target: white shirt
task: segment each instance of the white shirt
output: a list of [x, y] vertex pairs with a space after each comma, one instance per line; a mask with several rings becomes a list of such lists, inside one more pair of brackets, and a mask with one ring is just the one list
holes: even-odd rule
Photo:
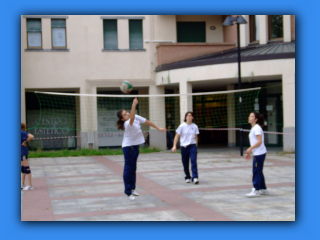
[[257, 135], [262, 135], [262, 143], [257, 147], [253, 149], [252, 150], [253, 155], [256, 156], [264, 154], [267, 152], [264, 142], [264, 134], [262, 129], [260, 125], [258, 124], [255, 125], [255, 126], [251, 128], [249, 135], [250, 145], [253, 146], [258, 140]]
[[135, 115], [135, 119], [132, 125], [130, 125], [130, 119], [126, 121], [125, 120], [124, 127], [125, 129], [124, 136], [122, 144], [122, 148], [123, 147], [138, 145], [142, 144], [146, 141], [145, 140], [143, 133], [141, 129], [140, 123], [145, 123], [146, 121], [146, 119], [138, 115]]
[[197, 125], [193, 123], [190, 124], [190, 125], [185, 122], [181, 124], [176, 131], [180, 136], [180, 145], [184, 147], [185, 147], [191, 144], [196, 144], [196, 142], [195, 135], [200, 133]]

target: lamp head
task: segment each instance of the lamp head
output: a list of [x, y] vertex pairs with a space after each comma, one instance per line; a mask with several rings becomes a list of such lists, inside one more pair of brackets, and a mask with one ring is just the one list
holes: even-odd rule
[[243, 15], [239, 15], [236, 17], [234, 18], [230, 16], [232, 15], [228, 15], [226, 19], [225, 20], [222, 25], [225, 26], [232, 26], [234, 21], [236, 21], [237, 24], [245, 24], [248, 22], [241, 16]]
[[241, 16], [243, 15], [238, 15], [237, 18], [237, 24], [245, 24], [248, 22]]
[[237, 20], [238, 19], [231, 17], [229, 14], [225, 20], [222, 25], [225, 26], [232, 26], [233, 25], [233, 21]]

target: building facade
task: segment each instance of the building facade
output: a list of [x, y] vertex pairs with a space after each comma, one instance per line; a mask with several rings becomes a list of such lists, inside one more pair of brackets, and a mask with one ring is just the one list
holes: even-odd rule
[[[122, 137], [115, 135], [107, 141], [100, 132], [108, 133], [114, 130], [100, 130], [101, 119], [97, 100], [89, 103], [86, 97], [79, 97], [79, 109], [75, 109], [76, 127], [63, 132], [63, 119], [45, 119], [47, 125], [59, 124], [61, 131], [49, 131], [34, 128], [39, 122], [40, 111], [34, 91], [40, 91], [85, 94], [100, 94], [119, 93], [119, 86], [122, 81], [129, 80], [134, 86], [135, 93], [148, 95], [174, 93], [186, 94], [198, 92], [231, 90], [237, 88], [238, 77], [237, 58], [235, 54], [237, 47], [237, 32], [236, 25], [223, 28], [222, 24], [226, 16], [220, 15], [152, 15], [90, 16], [82, 15], [55, 16], [23, 15], [21, 19], [21, 121], [26, 123], [36, 138], [44, 138], [40, 146], [44, 148], [87, 147], [97, 147], [119, 146]], [[277, 146], [288, 152], [295, 151], [295, 32], [295, 17], [291, 15], [243, 15], [248, 23], [240, 26], [240, 43], [242, 59], [241, 66], [242, 88], [263, 87], [259, 97], [260, 111], [266, 116], [267, 131], [285, 133], [269, 136], [269, 146]], [[159, 126], [165, 126], [167, 110], [164, 101], [154, 101], [150, 98], [149, 104], [150, 108], [145, 115]], [[150, 130], [150, 146], [165, 148], [166, 135]], [[223, 144], [230, 146], [238, 145], [238, 134], [234, 131], [226, 131]], [[180, 106], [180, 117], [174, 120], [178, 125], [187, 110], [195, 110], [191, 100]], [[66, 137], [61, 139], [47, 140], [48, 137]], [[210, 135], [202, 140], [210, 143]], [[231, 121], [228, 127], [236, 127]]]

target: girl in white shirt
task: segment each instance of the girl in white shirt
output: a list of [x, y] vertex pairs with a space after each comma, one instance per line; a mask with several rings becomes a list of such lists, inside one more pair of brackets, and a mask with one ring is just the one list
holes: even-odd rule
[[180, 136], [181, 136], [180, 140], [181, 150], [182, 161], [185, 175], [185, 183], [191, 183], [191, 178], [189, 170], [189, 157], [191, 160], [192, 180], [195, 185], [199, 183], [198, 177], [197, 164], [197, 152], [198, 138], [199, 130], [197, 125], [193, 123], [194, 121], [194, 116], [193, 112], [187, 112], [185, 115], [184, 123], [181, 124], [176, 131], [176, 135], [174, 139], [174, 142], [172, 150], [174, 153], [176, 150], [176, 145]]
[[263, 166], [267, 151], [264, 142], [264, 134], [262, 128], [264, 125], [264, 119], [263, 115], [256, 112], [251, 112], [249, 116], [248, 121], [252, 127], [249, 134], [250, 146], [246, 151], [246, 160], [249, 160], [251, 152], [253, 153], [253, 176], [252, 180], [253, 184], [252, 192], [246, 195], [249, 197], [258, 197], [261, 195], [267, 195], [268, 193], [265, 183], [263, 172]]
[[139, 145], [144, 143], [145, 141], [143, 133], [141, 129], [140, 123], [144, 123], [148, 125], [153, 127], [162, 132], [167, 130], [164, 128], [160, 128], [148, 120], [140, 116], [135, 114], [136, 108], [137, 103], [138, 105], [138, 100], [139, 99], [135, 98], [132, 104], [131, 113], [128, 113], [126, 110], [122, 109], [117, 113], [118, 120], [117, 123], [117, 128], [125, 131], [123, 140], [122, 145], [124, 156], [125, 161], [123, 177], [124, 181], [125, 189], [124, 193], [128, 196], [130, 200], [135, 200], [135, 196], [140, 196], [135, 190], [136, 186], [136, 175], [137, 161], [139, 154]]

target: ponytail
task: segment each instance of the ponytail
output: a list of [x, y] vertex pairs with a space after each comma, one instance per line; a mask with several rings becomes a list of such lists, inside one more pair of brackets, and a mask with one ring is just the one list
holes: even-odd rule
[[118, 111], [117, 114], [118, 119], [116, 123], [116, 125], [118, 129], [118, 130], [122, 130], [126, 129], [124, 127], [124, 120], [123, 122], [122, 118], [123, 120], [122, 113], [124, 109], [122, 109]]
[[264, 118], [263, 114], [258, 114], [260, 113], [253, 111], [255, 112], [251, 112], [255, 115], [255, 119], [257, 119], [256, 123], [260, 125], [261, 129], [262, 128], [264, 127]]

